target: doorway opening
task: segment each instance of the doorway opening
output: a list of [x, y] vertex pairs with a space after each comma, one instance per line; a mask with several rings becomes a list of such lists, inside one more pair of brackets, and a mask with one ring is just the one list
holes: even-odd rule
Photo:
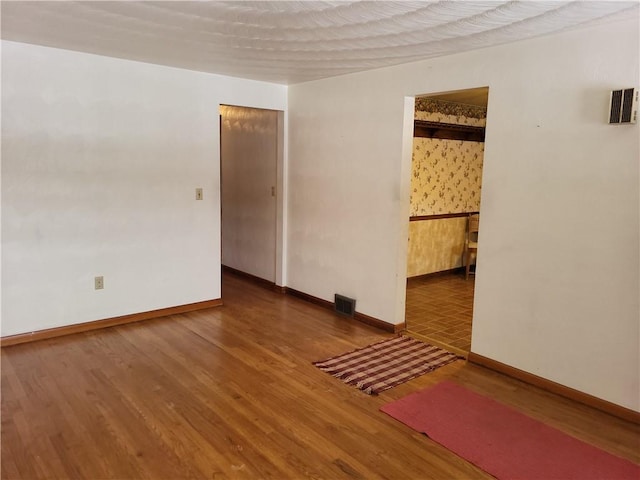
[[475, 260], [478, 251], [467, 247], [477, 247], [477, 236], [468, 229], [479, 218], [484, 152], [484, 138], [489, 87], [417, 96], [415, 100], [413, 145], [411, 173], [409, 233], [405, 321], [407, 330], [410, 335], [466, 356], [471, 351], [471, 341], [475, 276]]
[[226, 105], [221, 105], [220, 109], [221, 227], [222, 267], [268, 284], [282, 285], [282, 251], [281, 244], [283, 236], [282, 214], [284, 202], [282, 175], [283, 155], [283, 112], [272, 110]]

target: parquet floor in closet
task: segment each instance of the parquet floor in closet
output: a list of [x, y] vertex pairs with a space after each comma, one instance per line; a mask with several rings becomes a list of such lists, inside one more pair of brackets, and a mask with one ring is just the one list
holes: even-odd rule
[[407, 329], [413, 336], [426, 341], [431, 341], [445, 347], [449, 347], [457, 353], [468, 353], [471, 348], [471, 337], [475, 276], [471, 275], [467, 281], [462, 273], [446, 274], [412, 278], [407, 281], [406, 306], [406, 319]]

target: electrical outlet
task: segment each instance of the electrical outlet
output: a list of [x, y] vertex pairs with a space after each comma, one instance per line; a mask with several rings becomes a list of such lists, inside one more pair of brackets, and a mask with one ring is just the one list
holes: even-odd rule
[[94, 282], [95, 290], [104, 289], [104, 280], [103, 276], [96, 276], [94, 280]]
[[195, 189], [196, 195], [196, 200], [203, 200], [203, 189], [201, 188], [197, 188]]

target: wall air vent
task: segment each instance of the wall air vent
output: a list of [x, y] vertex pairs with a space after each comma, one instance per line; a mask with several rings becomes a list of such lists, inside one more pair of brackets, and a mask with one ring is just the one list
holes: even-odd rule
[[637, 120], [639, 89], [637, 88], [627, 88], [629, 89], [613, 90], [611, 93], [610, 102], [609, 124], [635, 124]]
[[346, 297], [335, 293], [335, 311], [340, 314], [353, 317], [355, 313], [355, 306], [356, 300], [351, 298]]

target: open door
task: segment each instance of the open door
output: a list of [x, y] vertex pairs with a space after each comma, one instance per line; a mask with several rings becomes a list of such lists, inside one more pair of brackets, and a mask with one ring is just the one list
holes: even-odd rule
[[278, 111], [232, 106], [220, 106], [221, 126], [220, 130], [221, 170], [222, 265], [274, 283], [276, 279], [276, 238], [278, 131]]

